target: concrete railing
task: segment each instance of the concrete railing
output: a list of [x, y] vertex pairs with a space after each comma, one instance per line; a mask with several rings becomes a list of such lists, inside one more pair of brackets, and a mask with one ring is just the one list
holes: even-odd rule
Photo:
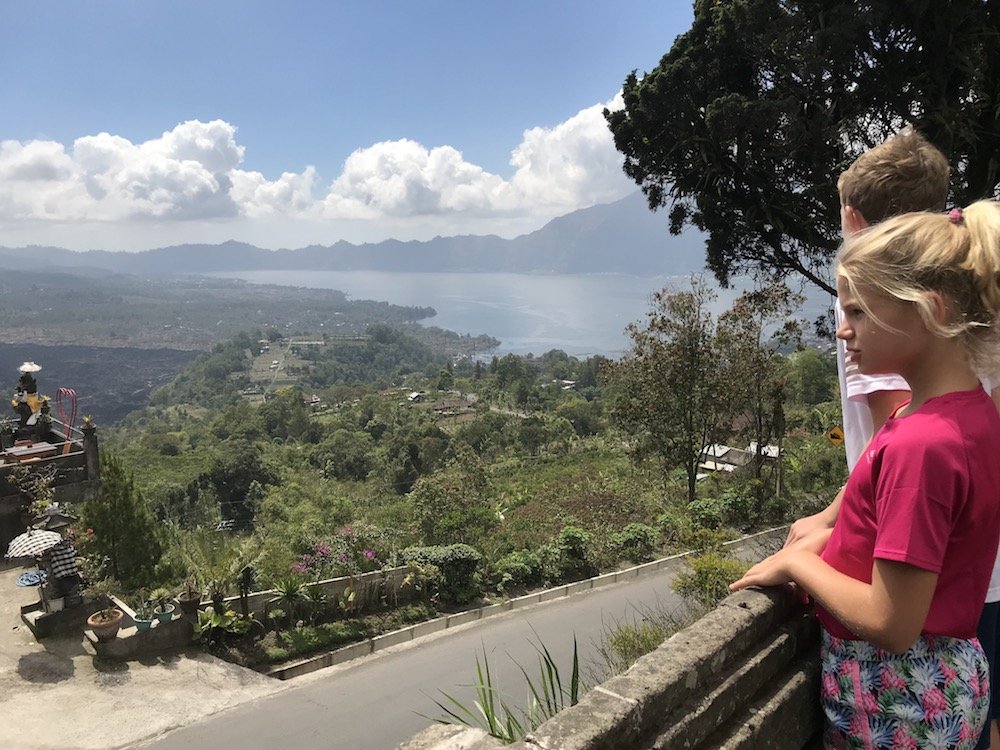
[[819, 704], [819, 626], [788, 591], [775, 589], [766, 591], [745, 591], [732, 595], [704, 617], [678, 633], [626, 671], [591, 690], [577, 704], [545, 722], [523, 741], [507, 746], [477, 729], [440, 725], [429, 728], [400, 746], [400, 750], [496, 750], [507, 747], [517, 750], [611, 750], [615, 748], [650, 750], [721, 748], [728, 750], [796, 750], [818, 748], [822, 720]]

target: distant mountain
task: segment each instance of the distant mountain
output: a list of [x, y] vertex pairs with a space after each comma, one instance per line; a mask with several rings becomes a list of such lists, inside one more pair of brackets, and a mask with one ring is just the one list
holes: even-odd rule
[[330, 246], [315, 245], [295, 250], [267, 250], [233, 240], [217, 245], [187, 244], [131, 253], [96, 250], [77, 252], [52, 247], [0, 248], [0, 267], [12, 269], [106, 270], [157, 277], [178, 274], [256, 270], [343, 270], [596, 273], [664, 274], [677, 275], [700, 271], [704, 266], [704, 240], [693, 231], [675, 238], [668, 234], [665, 215], [650, 213], [642, 194], [637, 192], [619, 201], [579, 210], [553, 220], [535, 232], [507, 240], [493, 235], [438, 237], [426, 242], [389, 240], [358, 245], [342, 241]]

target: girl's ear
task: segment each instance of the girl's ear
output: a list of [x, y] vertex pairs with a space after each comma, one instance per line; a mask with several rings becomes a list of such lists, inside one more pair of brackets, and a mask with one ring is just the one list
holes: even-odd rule
[[947, 326], [951, 321], [951, 313], [948, 305], [945, 299], [939, 292], [933, 291], [926, 291], [927, 297], [931, 304], [934, 319], [940, 326]]

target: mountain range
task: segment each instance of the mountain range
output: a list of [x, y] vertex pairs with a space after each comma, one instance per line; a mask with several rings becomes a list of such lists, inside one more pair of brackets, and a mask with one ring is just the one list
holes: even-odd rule
[[180, 274], [258, 270], [371, 270], [417, 272], [624, 273], [639, 275], [684, 275], [704, 268], [704, 239], [694, 231], [671, 237], [665, 215], [652, 213], [638, 191], [617, 202], [593, 206], [551, 220], [537, 231], [507, 240], [494, 235], [437, 237], [427, 241], [390, 240], [356, 245], [342, 240], [330, 246], [313, 245], [298, 249], [267, 250], [234, 240], [217, 245], [185, 244], [131, 253], [96, 250], [78, 252], [52, 247], [31, 246], [23, 248], [0, 247], [0, 267], [11, 269], [94, 270], [156, 277]]

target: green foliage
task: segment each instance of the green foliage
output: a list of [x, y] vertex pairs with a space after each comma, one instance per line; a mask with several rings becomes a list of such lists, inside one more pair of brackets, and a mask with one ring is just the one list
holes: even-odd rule
[[563, 528], [552, 542], [540, 548], [539, 555], [542, 561], [542, 573], [545, 584], [579, 580], [598, 574], [598, 568], [594, 561], [592, 545], [593, 537], [589, 532], [575, 525], [568, 525]]
[[[211, 488], [217, 500], [223, 518], [232, 520], [245, 529], [252, 526], [263, 498], [263, 486], [278, 483], [278, 474], [264, 462], [261, 451], [256, 445], [235, 442], [226, 445], [224, 453], [214, 461], [210, 468], [199, 477], [199, 482], [202, 486]], [[255, 482], [257, 486], [255, 493], [250, 492]]]
[[374, 467], [374, 442], [371, 436], [363, 431], [352, 431], [340, 428], [323, 439], [316, 447], [311, 456], [312, 463], [320, 467], [324, 475], [343, 481], [364, 481]]
[[155, 567], [162, 554], [162, 547], [155, 520], [142, 495], [135, 487], [133, 477], [119, 457], [108, 451], [101, 453], [101, 489], [99, 495], [82, 505], [79, 524], [81, 528], [93, 529], [93, 534], [88, 534], [81, 550], [84, 554], [106, 559], [110, 574], [127, 588], [134, 588], [153, 582]]
[[676, 234], [691, 224], [707, 234], [708, 266], [721, 282], [746, 271], [779, 277], [797, 273], [832, 293], [827, 274], [840, 238], [839, 203], [834, 180], [855, 158], [909, 122], [951, 157], [953, 199], [958, 206], [996, 193], [1000, 172], [1000, 131], [995, 126], [1000, 93], [1000, 20], [992, 4], [976, 0], [951, 2], [945, 14], [937, 3], [869, 2], [863, 8], [847, 3], [778, 3], [773, 0], [743, 0], [739, 2], [696, 2], [692, 29], [677, 38], [657, 67], [645, 74], [630, 73], [623, 84], [624, 108], [605, 112], [617, 148], [625, 155], [624, 171], [642, 187], [652, 208], [669, 206], [671, 231]]
[[280, 388], [268, 397], [266, 401], [259, 409], [258, 413], [265, 432], [271, 438], [287, 439], [291, 438], [315, 442], [317, 433], [310, 419], [310, 413], [304, 403], [301, 388]]
[[612, 665], [613, 673], [617, 674], [624, 671], [642, 656], [655, 650], [670, 634], [669, 629], [660, 623], [643, 620], [636, 622], [619, 624], [607, 637], [607, 649], [612, 658]]
[[707, 609], [711, 609], [730, 593], [728, 586], [743, 575], [750, 566], [737, 560], [713, 552], [709, 552], [690, 558], [686, 561], [687, 569], [678, 573], [672, 585], [673, 590], [683, 597]]
[[484, 729], [489, 735], [510, 743], [523, 739], [528, 732], [566, 708], [578, 704], [580, 688], [579, 662], [577, 644], [574, 636], [572, 667], [568, 685], [564, 687], [558, 666], [543, 643], [533, 644], [538, 654], [538, 681], [534, 680], [521, 664], [517, 665], [525, 680], [530, 702], [526, 710], [513, 709], [494, 682], [487, 654], [476, 658], [475, 710], [451, 695], [442, 691], [446, 703], [434, 701], [444, 715], [435, 721], [445, 724], [459, 724]]
[[480, 459], [469, 448], [459, 447], [455, 458], [446, 469], [430, 476], [419, 478], [408, 497], [412, 505], [416, 527], [425, 542], [435, 544], [454, 542], [477, 544], [498, 522], [496, 511], [496, 493]]
[[638, 458], [654, 457], [660, 460], [665, 470], [681, 465], [687, 474], [689, 499], [694, 499], [699, 460], [704, 446], [715, 441], [723, 423], [725, 399], [720, 398], [720, 389], [718, 353], [714, 344], [714, 322], [707, 307], [713, 296], [704, 281], [692, 280], [691, 291], [672, 293], [665, 289], [656, 293], [644, 327], [634, 323], [627, 328], [633, 345], [620, 362], [608, 364], [606, 377], [613, 394], [612, 416], [619, 427], [633, 438], [633, 450]]
[[542, 581], [542, 562], [538, 554], [528, 550], [517, 550], [506, 555], [498, 560], [493, 567], [495, 586], [498, 591], [507, 591], [513, 588], [538, 586]]
[[410, 547], [402, 551], [403, 561], [407, 563], [414, 562], [424, 566], [432, 565], [440, 571], [441, 579], [441, 595], [443, 600], [451, 603], [462, 604], [472, 601], [481, 595], [481, 581], [478, 571], [482, 556], [476, 549], [466, 544], [454, 544], [445, 546]]
[[812, 406], [833, 400], [837, 386], [836, 359], [832, 352], [825, 354], [812, 346], [792, 353], [786, 359], [786, 371], [788, 395], [790, 401], [801, 405]]
[[651, 559], [659, 541], [659, 534], [656, 529], [648, 525], [639, 523], [631, 523], [612, 536], [611, 541], [616, 553], [627, 559], [637, 563], [645, 562]]

